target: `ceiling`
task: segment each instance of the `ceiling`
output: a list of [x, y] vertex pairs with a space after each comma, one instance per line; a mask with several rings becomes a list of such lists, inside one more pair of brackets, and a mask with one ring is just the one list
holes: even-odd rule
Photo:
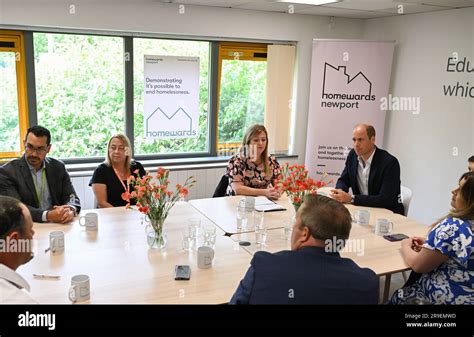
[[316, 15], [366, 19], [399, 15], [399, 5], [403, 6], [403, 14], [410, 14], [446, 10], [467, 7], [474, 7], [474, 0], [402, 0], [398, 1], [394, 0], [341, 0], [335, 3], [320, 5], [309, 5], [297, 4], [298, 0], [294, 0], [295, 4], [284, 3], [274, 0], [256, 0], [252, 1], [246, 0], [156, 0], [163, 3], [171, 3], [189, 5], [207, 6], [229, 8], [253, 10], [272, 12], [288, 13], [292, 4], [291, 11], [297, 14]]

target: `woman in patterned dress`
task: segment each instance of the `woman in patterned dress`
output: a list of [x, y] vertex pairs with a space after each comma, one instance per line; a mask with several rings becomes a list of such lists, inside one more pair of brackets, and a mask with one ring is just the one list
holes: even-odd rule
[[413, 237], [403, 240], [401, 249], [404, 260], [414, 272], [421, 274], [415, 282], [400, 289], [395, 292], [389, 302], [393, 304], [403, 304], [412, 303], [415, 299], [434, 304], [474, 304], [474, 238], [473, 234], [474, 220], [474, 172], [466, 172], [459, 181], [459, 186], [452, 191], [453, 196], [451, 203], [452, 209], [447, 217], [433, 225], [426, 239], [418, 237]]
[[278, 199], [281, 195], [273, 186], [275, 179], [277, 179], [280, 173], [280, 165], [274, 157], [268, 155], [268, 133], [264, 126], [256, 124], [250, 127], [247, 131], [243, 139], [239, 153], [233, 156], [229, 161], [226, 174], [229, 178], [229, 184], [225, 195], [267, 196], [270, 199]]

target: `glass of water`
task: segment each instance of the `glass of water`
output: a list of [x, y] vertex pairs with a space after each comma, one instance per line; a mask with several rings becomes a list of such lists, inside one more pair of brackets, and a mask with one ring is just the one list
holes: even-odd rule
[[237, 208], [237, 219], [236, 217], [237, 225], [237, 231], [239, 232], [243, 231], [247, 229], [247, 224], [248, 220], [247, 213], [245, 206], [239, 205]]
[[286, 221], [284, 224], [284, 235], [286, 240], [290, 240], [291, 238], [293, 227], [293, 223], [290, 221]]
[[215, 246], [216, 238], [216, 227], [212, 225], [208, 225], [204, 227], [203, 236], [203, 246], [213, 247]]
[[191, 218], [189, 219], [188, 220], [188, 227], [189, 235], [192, 239], [196, 239], [199, 235], [201, 220], [198, 218]]
[[261, 228], [265, 227], [265, 221], [264, 214], [266, 213], [262, 212], [254, 211], [253, 214], [253, 219], [254, 229]]
[[190, 237], [190, 234], [188, 230], [184, 230], [182, 233], [182, 249], [188, 251], [192, 249], [193, 247], [193, 242], [194, 242], [193, 238]]
[[265, 245], [267, 237], [267, 229], [263, 227], [257, 227], [256, 229], [255, 227], [256, 244], [261, 245]]

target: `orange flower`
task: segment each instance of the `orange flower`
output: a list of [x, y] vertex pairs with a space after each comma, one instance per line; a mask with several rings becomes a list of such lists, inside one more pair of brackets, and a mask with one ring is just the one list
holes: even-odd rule
[[189, 190], [185, 188], [181, 188], [180, 193], [183, 197], [185, 197], [189, 194]]
[[131, 197], [131, 194], [130, 193], [126, 191], [127, 192], [123, 192], [121, 195], [122, 199], [125, 201], [129, 201]]
[[188, 188], [192, 187], [195, 182], [192, 176], [187, 178], [184, 184], [176, 184], [176, 189], [173, 191], [169, 189], [170, 182], [169, 178], [169, 170], [158, 167], [156, 177], [152, 177], [149, 172], [143, 177], [136, 177], [131, 176], [127, 179], [132, 189], [131, 193], [125, 193], [121, 196], [129, 201], [130, 198], [134, 198], [138, 201], [136, 205], [139, 211], [148, 215], [150, 219], [166, 218], [169, 211], [178, 200], [189, 193]]
[[295, 207], [299, 207], [303, 201], [306, 194], [317, 194], [317, 189], [328, 185], [328, 182], [324, 181], [324, 178], [328, 175], [323, 173], [322, 179], [317, 181], [316, 181], [309, 177], [309, 172], [306, 170], [304, 165], [289, 165], [287, 162], [282, 168], [281, 173], [278, 178], [274, 183], [274, 186], [282, 193], [284, 192], [288, 195]]

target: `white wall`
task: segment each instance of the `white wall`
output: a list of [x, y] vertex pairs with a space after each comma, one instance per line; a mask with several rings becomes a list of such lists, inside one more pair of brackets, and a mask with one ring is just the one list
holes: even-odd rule
[[[71, 28], [106, 30], [110, 31], [143, 32], [219, 38], [254, 39], [292, 41], [297, 41], [297, 64], [295, 88], [296, 89], [295, 106], [296, 116], [292, 130], [296, 135], [294, 141], [294, 154], [298, 154], [300, 163], [304, 163], [307, 115], [309, 95], [312, 38], [360, 38], [364, 21], [357, 19], [336, 18], [334, 28], [330, 29], [328, 17], [279, 13], [186, 5], [184, 14], [178, 14], [178, 4], [164, 4], [154, 0], [100, 0], [95, 1], [87, 0], [66, 1], [62, 0], [0, 0], [0, 25], [16, 25]], [[75, 6], [75, 14], [70, 14], [70, 4]]]
[[[463, 97], [450, 97], [444, 96], [442, 85], [460, 82], [474, 84], [474, 73], [446, 73], [447, 59], [453, 52], [458, 52], [460, 58], [466, 57], [471, 60], [471, 68], [474, 67], [474, 8], [463, 9], [366, 20], [364, 30], [364, 38], [378, 40], [397, 40], [392, 71], [391, 94], [397, 96], [416, 96], [421, 98], [421, 110], [419, 115], [404, 111], [391, 111], [387, 113], [384, 142], [386, 149], [397, 157], [401, 165], [402, 183], [412, 189], [414, 193], [409, 216], [425, 223], [430, 223], [449, 211], [451, 197], [450, 190], [457, 185], [457, 180], [467, 168], [467, 158], [474, 153], [474, 99]], [[453, 147], [457, 147], [459, 151], [458, 156], [453, 156]]]

